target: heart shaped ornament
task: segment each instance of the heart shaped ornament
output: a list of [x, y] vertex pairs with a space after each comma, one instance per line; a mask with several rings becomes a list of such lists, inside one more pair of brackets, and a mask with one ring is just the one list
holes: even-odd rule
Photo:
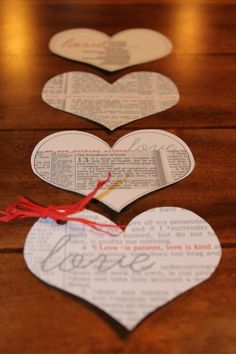
[[131, 221], [124, 232], [109, 220], [100, 214], [87, 210], [76, 215], [97, 222], [116, 226], [117, 236], [110, 236], [103, 232], [96, 231], [87, 225], [69, 221], [62, 226], [50, 219], [40, 219], [34, 224], [27, 237], [24, 248], [24, 257], [28, 267], [32, 273], [45, 282], [85, 300], [102, 310], [123, 325], [126, 329], [131, 330], [149, 314], [190, 289], [209, 278], [216, 268], [221, 258], [221, 248], [217, 237], [208, 223], [200, 217], [189, 210], [172, 207], [162, 207], [148, 210], [137, 216]]
[[91, 73], [81, 72], [69, 72], [55, 76], [47, 82], [43, 88], [42, 95], [42, 100], [54, 108], [80, 116], [101, 124], [112, 130], [118, 127], [133, 121], [165, 110], [175, 105], [179, 99], [178, 89], [172, 81], [166, 77], [160, 74], [152, 72], [133, 72], [122, 77], [112, 84], [97, 76]]
[[126, 135], [119, 139], [112, 148], [105, 142], [92, 134], [79, 131], [64, 131], [50, 135], [40, 141], [34, 149], [31, 158], [31, 165], [35, 174], [45, 181], [57, 187], [85, 195], [95, 188], [98, 179], [105, 179], [110, 171], [112, 175], [110, 182], [103, 187], [97, 194], [95, 198], [102, 202], [117, 212], [135, 200], [151, 192], [180, 181], [191, 173], [194, 167], [194, 159], [188, 146], [177, 136], [161, 130], [140, 130]]
[[169, 54], [172, 49], [172, 44], [168, 38], [160, 33], [153, 30], [141, 28], [129, 29], [115, 34], [111, 37], [104, 33], [96, 30], [85, 28], [78, 28], [64, 31], [58, 33], [51, 38], [49, 44], [49, 48], [52, 52], [65, 58], [87, 63], [111, 72], [134, 65], [147, 62], [161, 58]]

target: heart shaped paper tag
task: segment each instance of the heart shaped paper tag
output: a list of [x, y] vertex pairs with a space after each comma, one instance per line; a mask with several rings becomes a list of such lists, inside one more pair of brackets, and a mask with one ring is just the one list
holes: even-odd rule
[[111, 180], [95, 197], [116, 211], [119, 211], [138, 198], [146, 194], [181, 180], [190, 174], [194, 167], [194, 160], [191, 151], [183, 141], [173, 134], [160, 130], [140, 130], [126, 135], [119, 139], [112, 148], [107, 143], [95, 136], [81, 131], [64, 131], [50, 135], [39, 142], [32, 153], [31, 162], [32, 168], [35, 174], [45, 181], [55, 186], [85, 195], [95, 188], [98, 179], [105, 179], [110, 171], [112, 175]]
[[179, 99], [179, 95], [178, 90], [172, 81], [166, 77], [160, 74], [152, 72], [133, 72], [122, 77], [112, 84], [97, 76], [91, 73], [81, 72], [68, 72], [56, 76], [49, 80], [45, 85], [42, 92], [42, 99], [51, 106], [57, 109], [90, 119], [107, 127], [111, 130], [133, 121], [165, 110], [175, 105]]
[[[200, 217], [189, 210], [172, 207], [150, 209], [137, 216], [130, 222], [125, 231], [113, 237], [101, 232], [96, 231], [89, 226], [71, 221], [64, 225], [60, 225], [50, 219], [40, 219], [34, 224], [27, 237], [24, 249], [25, 260], [31, 272], [46, 283], [82, 298], [96, 306], [118, 321], [130, 331], [143, 319], [152, 312], [210, 277], [219, 263], [221, 255], [221, 248], [217, 237], [209, 224]], [[91, 211], [85, 210], [77, 216], [106, 224], [114, 224], [109, 220], [101, 215]]]
[[96, 30], [85, 28], [79, 28], [63, 31], [58, 33], [52, 37], [49, 43], [49, 47], [52, 52], [63, 57], [93, 65], [111, 72], [137, 64], [140, 64], [164, 57], [170, 53], [172, 49], [172, 45], [169, 39], [160, 33], [149, 29], [138, 28], [134, 29], [130, 29], [117, 33], [111, 37], [104, 33]]

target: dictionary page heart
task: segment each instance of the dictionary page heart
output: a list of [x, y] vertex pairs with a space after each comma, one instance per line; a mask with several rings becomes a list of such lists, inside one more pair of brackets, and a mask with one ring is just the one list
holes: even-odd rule
[[149, 29], [138, 28], [125, 30], [116, 34], [111, 37], [104, 33], [96, 30], [85, 28], [78, 28], [64, 31], [58, 33], [52, 37], [49, 43], [49, 49], [54, 53], [63, 57], [74, 60], [90, 64], [100, 68], [111, 72], [137, 64], [140, 64], [164, 57], [170, 53], [172, 49], [172, 44], [168, 38], [160, 33]]
[[[98, 307], [116, 320], [127, 329], [131, 330], [148, 315], [171, 300], [209, 278], [216, 268], [220, 260], [221, 254], [221, 248], [216, 235], [207, 222], [189, 210], [172, 207], [162, 207], [148, 210], [137, 216], [130, 222], [124, 232], [116, 228], [117, 236], [110, 236], [103, 232], [96, 231], [87, 225], [69, 221], [62, 226], [50, 219], [40, 219], [34, 224], [27, 237], [24, 249], [24, 257], [28, 267], [34, 275], [49, 284], [81, 298]], [[114, 224], [109, 220], [100, 214], [86, 210], [76, 215], [84, 218], [109, 225]]]
[[112, 175], [110, 182], [99, 191], [95, 198], [102, 202], [114, 210], [119, 211], [135, 200], [146, 194], [177, 182], [189, 175], [194, 167], [194, 159], [188, 146], [177, 136], [161, 130], [140, 130], [126, 135], [119, 139], [112, 148], [105, 142], [92, 134], [79, 131], [64, 131], [50, 135], [38, 143], [31, 156], [31, 165], [35, 174], [45, 181], [55, 186], [85, 195], [95, 188], [98, 179], [105, 179], [110, 171]]
[[105, 126], [111, 130], [133, 121], [165, 110], [175, 105], [179, 99], [178, 89], [172, 81], [166, 77], [160, 74], [152, 72], [133, 72], [122, 77], [112, 84], [97, 76], [91, 73], [81, 72], [68, 72], [56, 76], [49, 80], [45, 85], [42, 92], [42, 99], [48, 104], [54, 108], [80, 116], [89, 119]]

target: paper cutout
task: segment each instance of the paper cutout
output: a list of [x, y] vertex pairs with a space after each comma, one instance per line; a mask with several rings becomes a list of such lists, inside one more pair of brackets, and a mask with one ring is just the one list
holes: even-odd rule
[[110, 182], [94, 197], [114, 210], [119, 211], [135, 200], [146, 194], [177, 182], [186, 177], [191, 173], [194, 167], [194, 159], [190, 150], [186, 144], [176, 136], [161, 130], [140, 130], [126, 135], [119, 139], [112, 148], [105, 142], [92, 134], [79, 131], [64, 131], [50, 135], [39, 142], [32, 153], [31, 162], [32, 168], [35, 174], [45, 181], [55, 186], [85, 195], [95, 188], [98, 179], [105, 179], [110, 171], [112, 175]]
[[[149, 314], [210, 277], [215, 270], [221, 258], [221, 248], [217, 237], [208, 223], [200, 217], [189, 210], [172, 207], [162, 207], [148, 210], [137, 216], [130, 222], [125, 231], [114, 237], [101, 232], [94, 231], [91, 227], [75, 222], [68, 222], [64, 225], [59, 225], [51, 219], [40, 219], [34, 224], [27, 237], [24, 249], [25, 260], [31, 272], [46, 283], [86, 300], [99, 308], [115, 319], [130, 331]], [[87, 210], [77, 215], [99, 222], [111, 224], [110, 220], [97, 213]]]
[[90, 64], [100, 68], [111, 72], [134, 65], [147, 62], [161, 58], [169, 54], [172, 49], [172, 44], [168, 38], [160, 33], [149, 29], [138, 28], [134, 29], [129, 29], [115, 34], [111, 37], [104, 33], [96, 30], [85, 28], [79, 28], [63, 31], [58, 33], [52, 37], [49, 43], [49, 49], [54, 53], [63, 57], [74, 60]]
[[175, 105], [179, 99], [178, 89], [170, 79], [160, 74], [152, 72], [133, 72], [122, 77], [112, 84], [97, 76], [91, 73], [81, 72], [68, 72], [56, 76], [49, 80], [45, 85], [42, 92], [42, 99], [48, 104], [54, 108], [86, 118], [101, 124], [112, 130], [118, 127], [133, 121], [165, 110]]

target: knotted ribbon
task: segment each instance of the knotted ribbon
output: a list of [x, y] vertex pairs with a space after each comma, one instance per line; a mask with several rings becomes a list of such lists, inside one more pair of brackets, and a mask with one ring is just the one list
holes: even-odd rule
[[0, 216], [0, 221], [5, 222], [9, 222], [13, 220], [19, 219], [32, 218], [46, 218], [48, 217], [56, 221], [74, 221], [82, 223], [89, 226], [98, 231], [103, 232], [110, 235], [117, 235], [103, 229], [106, 228], [121, 228], [125, 226], [117, 225], [105, 224], [90, 220], [85, 218], [73, 217], [69, 216], [82, 211], [97, 192], [100, 189], [107, 183], [108, 183], [111, 177], [111, 173], [109, 173], [107, 178], [102, 181], [98, 180], [96, 187], [86, 196], [81, 200], [71, 205], [63, 205], [53, 206], [51, 205], [46, 207], [32, 202], [25, 198], [21, 196], [16, 197], [19, 200], [9, 205], [6, 211], [0, 211], [0, 213], [4, 216]]

